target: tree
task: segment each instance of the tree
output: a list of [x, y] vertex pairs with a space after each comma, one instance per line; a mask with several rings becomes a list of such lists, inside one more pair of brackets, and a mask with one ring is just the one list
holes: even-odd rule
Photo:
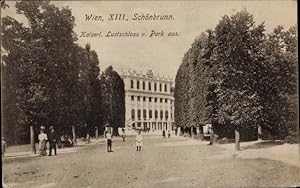
[[185, 54], [181, 65], [178, 70], [175, 81], [176, 85], [175, 94], [175, 120], [178, 125], [185, 127], [193, 126], [196, 124], [202, 124], [211, 123], [215, 133], [222, 137], [236, 137], [236, 149], [239, 149], [239, 140], [242, 139], [248, 140], [257, 138], [257, 128], [262, 127], [264, 132], [268, 132], [276, 138], [282, 139], [286, 138], [290, 142], [294, 142], [296, 138], [296, 133], [298, 125], [296, 122], [297, 116], [297, 94], [296, 90], [297, 66], [296, 41], [296, 31], [294, 26], [287, 31], [283, 31], [282, 27], [275, 28], [274, 32], [268, 35], [264, 34], [264, 24], [255, 25], [252, 15], [245, 10], [243, 10], [231, 16], [223, 16], [216, 28], [200, 35]]
[[297, 134], [296, 135], [298, 123], [296, 123], [297, 115], [297, 106], [296, 108], [297, 100], [297, 63], [296, 40], [296, 31], [294, 26], [285, 32], [283, 27], [279, 26], [274, 29], [273, 33], [269, 34], [264, 44], [265, 51], [263, 51], [264, 58], [264, 69], [265, 71], [264, 80], [268, 82], [261, 87], [260, 94], [264, 108], [261, 120], [265, 120], [262, 123], [266, 136], [266, 133], [271, 135], [278, 139], [283, 139], [288, 136], [288, 142], [296, 142]]
[[[191, 47], [186, 53], [183, 59], [183, 62], [178, 70], [176, 77], [175, 84], [176, 84], [175, 91], [175, 120], [178, 125], [179, 126], [187, 128], [192, 127], [192, 128], [197, 127], [202, 129], [202, 126], [208, 123], [211, 123], [209, 112], [210, 111], [209, 102], [207, 99], [209, 92], [208, 88], [210, 84], [211, 76], [212, 63], [211, 56], [214, 44], [213, 43], [213, 36], [212, 31], [208, 30], [206, 33], [202, 33], [194, 42]], [[191, 132], [193, 136], [193, 128]]]
[[[71, 62], [72, 53], [75, 39], [73, 31], [74, 20], [70, 10], [66, 8], [59, 9], [47, 1], [29, 2], [24, 1], [16, 3], [17, 13], [24, 15], [27, 19], [28, 23], [28, 28], [11, 17], [2, 17], [3, 47], [6, 53], [4, 60], [7, 68], [10, 72], [11, 86], [11, 93], [15, 93], [15, 100], [17, 107], [21, 112], [22, 116], [17, 122], [18, 125], [31, 126], [31, 130], [38, 131], [40, 125], [48, 127], [53, 124], [59, 131], [65, 126], [71, 124], [70, 120], [71, 118], [68, 114], [71, 110], [75, 95], [69, 94], [76, 90], [78, 74], [77, 66]], [[31, 138], [33, 147], [34, 138]]]
[[102, 73], [101, 78], [102, 90], [101, 88], [102, 94], [101, 98], [102, 100], [102, 105], [101, 105], [103, 109], [107, 110], [103, 112], [102, 119], [102, 124], [107, 124], [107, 123], [115, 130], [114, 133], [115, 135], [118, 134], [118, 127], [124, 127], [125, 125], [125, 98], [124, 83], [122, 79], [119, 74], [115, 71], [114, 71], [112, 66], [110, 66]]
[[257, 73], [259, 73], [259, 53], [261, 45], [264, 41], [264, 25], [262, 24], [256, 26], [252, 16], [245, 10], [244, 10], [230, 17], [224, 16], [215, 29], [216, 37], [215, 36], [216, 46], [214, 55], [216, 60], [215, 63], [219, 64], [222, 68], [222, 71], [219, 71], [218, 79], [220, 80], [218, 87], [219, 91], [218, 96], [219, 109], [220, 113], [218, 120], [220, 125], [232, 127], [235, 131], [237, 139], [240, 129], [258, 125], [256, 121], [260, 108], [258, 94], [256, 89], [257, 83]]
[[186, 56], [188, 55], [185, 55], [183, 62], [180, 66], [177, 72], [175, 80], [175, 87], [176, 85], [174, 92], [175, 101], [174, 105], [175, 109], [174, 116], [177, 128], [178, 127], [183, 128], [188, 127], [190, 118], [188, 113], [189, 107], [189, 97], [188, 93], [189, 89], [189, 85], [185, 83], [187, 83], [189, 78], [188, 75], [188, 64], [186, 60]]
[[85, 49], [81, 48], [80, 63], [80, 70], [79, 74], [80, 78], [79, 79], [81, 90], [81, 94], [82, 98], [80, 99], [82, 103], [81, 109], [82, 115], [83, 113], [82, 119], [82, 123], [86, 124], [85, 131], [89, 141], [89, 136], [95, 128], [99, 124], [101, 113], [101, 85], [99, 75], [100, 73], [99, 62], [97, 54], [94, 50], [91, 50], [90, 44], [86, 44]]

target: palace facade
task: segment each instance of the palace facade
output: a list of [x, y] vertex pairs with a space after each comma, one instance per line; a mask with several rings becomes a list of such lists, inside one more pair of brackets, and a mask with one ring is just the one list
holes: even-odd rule
[[124, 81], [125, 97], [125, 127], [137, 129], [150, 130], [150, 131], [161, 130], [174, 130], [174, 103], [173, 82], [170, 77], [158, 76], [154, 76], [150, 69], [146, 74], [134, 72], [129, 70], [128, 72], [121, 71], [121, 76]]

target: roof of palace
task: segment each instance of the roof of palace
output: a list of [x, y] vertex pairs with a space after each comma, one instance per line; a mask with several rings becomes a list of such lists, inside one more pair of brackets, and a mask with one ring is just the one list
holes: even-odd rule
[[121, 70], [121, 77], [124, 78], [126, 77], [135, 78], [147, 79], [159, 81], [172, 82], [173, 84], [173, 79], [169, 76], [162, 75], [156, 74], [153, 73], [152, 70], [148, 70], [145, 72], [141, 71], [137, 72], [136, 70], [132, 70], [128, 69], [130, 70], [126, 71]]

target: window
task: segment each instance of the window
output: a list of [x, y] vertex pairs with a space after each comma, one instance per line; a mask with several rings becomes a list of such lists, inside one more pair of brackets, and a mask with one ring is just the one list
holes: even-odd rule
[[137, 99], [137, 101], [140, 101], [140, 96], [138, 96]]
[[161, 109], [160, 114], [160, 119], [163, 119], [163, 111]]
[[162, 89], [162, 84], [159, 84], [159, 90], [161, 93]]
[[134, 96], [131, 96], [131, 101], [134, 101]]
[[168, 99], [165, 99], [165, 103], [169, 102], [168, 101]]
[[149, 97], [149, 102], [153, 101], [152, 100], [152, 97]]
[[154, 83], [154, 91], [157, 91], [157, 85], [158, 84]]
[[148, 85], [148, 90], [151, 91], [151, 82], [149, 82]]
[[144, 80], [142, 84], [143, 86], [143, 90], [145, 90], [145, 84]]
[[161, 99], [160, 97], [160, 103], [164, 102], [163, 101], [162, 97]]
[[155, 119], [159, 118], [158, 117], [158, 112], [159, 111], [155, 110]]
[[139, 87], [140, 85], [138, 84], [140, 84], [138, 80], [137, 83], [137, 89], [141, 88]]
[[134, 88], [134, 82], [135, 81], [131, 80], [131, 88]]
[[146, 119], [146, 112], [147, 114], [146, 110], [143, 110], [143, 118]]
[[146, 97], [143, 97], [143, 101], [145, 102], [146, 101]]
[[135, 110], [133, 108], [131, 111], [131, 119], [134, 120], [135, 118]]
[[165, 118], [167, 121], [168, 117], [168, 111], [166, 109], [165, 114]]
[[172, 118], [172, 112], [170, 115], [172, 120], [173, 116]]
[[165, 84], [165, 92], [167, 92], [167, 84]]
[[137, 112], [138, 119], [141, 119], [141, 110], [139, 108]]
[[154, 98], [155, 102], [154, 100], [155, 104], [157, 102], [157, 98]]
[[151, 120], [152, 116], [152, 110], [149, 110], [149, 117]]

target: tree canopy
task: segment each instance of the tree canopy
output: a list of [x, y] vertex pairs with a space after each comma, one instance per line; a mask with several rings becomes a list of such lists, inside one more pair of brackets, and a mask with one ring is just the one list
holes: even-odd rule
[[224, 15], [214, 30], [209, 30], [197, 37], [195, 41], [185, 54], [181, 65], [177, 73], [175, 82], [176, 86], [175, 90], [176, 122], [177, 126], [188, 127], [202, 125], [209, 123], [213, 124], [214, 129], [218, 135], [229, 137], [233, 136], [233, 130], [241, 130], [244, 135], [249, 135], [249, 131], [254, 130], [259, 124], [269, 134], [282, 139], [290, 135], [294, 135], [296, 124], [295, 122], [297, 110], [296, 106], [297, 102], [296, 95], [297, 60], [295, 48], [296, 40], [295, 28], [293, 27], [286, 31], [280, 26], [274, 29], [273, 33], [265, 34], [264, 23], [256, 25], [252, 15], [245, 10], [243, 10], [231, 16]]
[[[3, 126], [4, 134], [10, 144], [18, 144], [27, 139], [29, 132], [28, 126], [33, 126], [37, 133], [40, 126], [54, 126], [60, 134], [70, 134], [72, 125], [78, 127], [77, 133], [82, 135], [91, 132], [96, 127], [103, 127], [101, 121], [107, 109], [101, 106], [104, 103], [102, 99], [102, 85], [100, 77], [100, 63], [96, 52], [88, 43], [84, 48], [76, 44], [77, 39], [74, 30], [75, 19], [72, 15], [71, 9], [67, 8], [58, 8], [49, 1], [21, 1], [16, 3], [16, 13], [24, 16], [27, 21], [26, 25], [11, 17], [7, 16], [2, 18], [2, 33], [3, 69], [2, 67], [3, 77], [2, 83], [4, 103], [3, 108], [4, 122]], [[113, 86], [118, 88], [121, 93], [114, 93], [114, 100], [124, 107], [124, 90], [121, 79], [114, 70], [111, 74], [107, 70], [107, 75], [112, 74], [113, 80]], [[116, 122], [116, 126], [122, 126], [121, 121], [124, 121], [124, 110], [117, 109], [116, 113], [120, 113]]]

